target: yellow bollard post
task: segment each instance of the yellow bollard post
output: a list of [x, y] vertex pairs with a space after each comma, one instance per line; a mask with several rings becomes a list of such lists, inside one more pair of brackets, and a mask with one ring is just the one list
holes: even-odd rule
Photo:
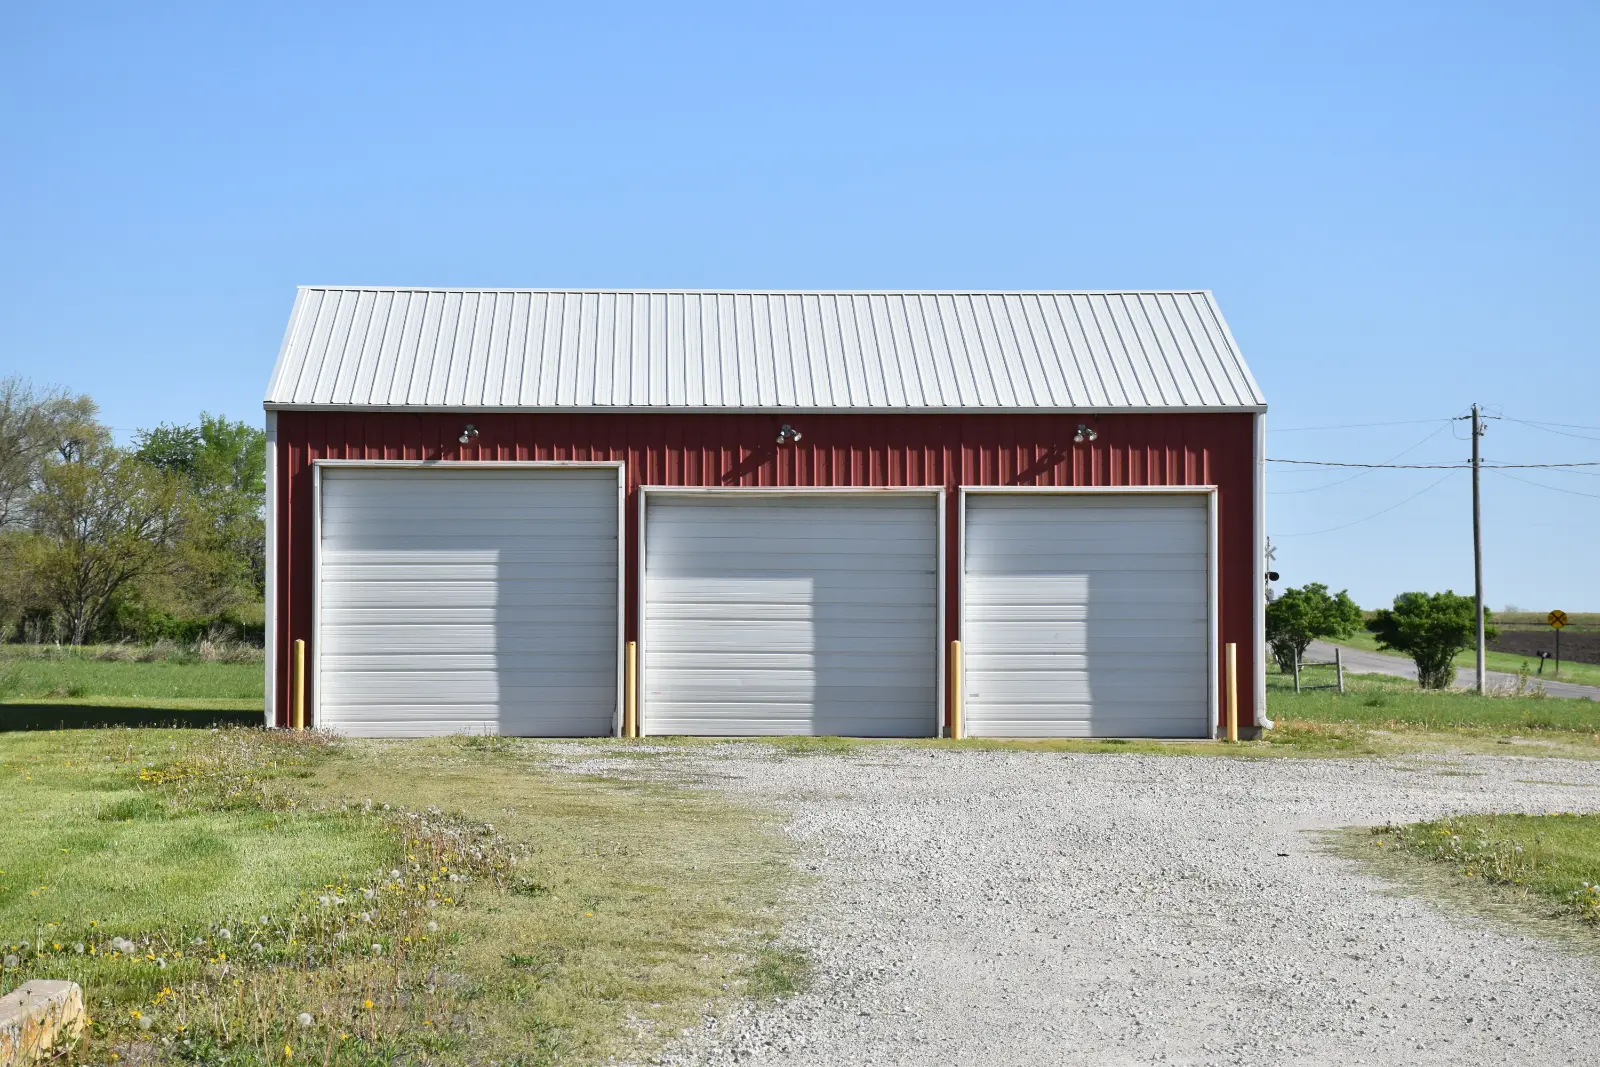
[[1226, 693], [1227, 735], [1228, 741], [1236, 743], [1238, 739], [1238, 699], [1237, 644], [1229, 642], [1226, 646]]
[[637, 642], [629, 641], [626, 646], [625, 664], [623, 738], [638, 738], [637, 691]]
[[960, 639], [950, 642], [950, 667], [951, 713], [949, 735], [951, 739], [962, 739], [964, 735], [963, 708], [963, 695], [964, 691], [962, 646]]
[[302, 732], [305, 728], [305, 641], [297, 638], [293, 643], [293, 699], [292, 712], [294, 729]]

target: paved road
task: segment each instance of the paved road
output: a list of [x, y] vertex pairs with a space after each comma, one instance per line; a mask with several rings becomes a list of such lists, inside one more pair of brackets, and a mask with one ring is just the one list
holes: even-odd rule
[[763, 746], [732, 744], [690, 754], [664, 752], [648, 773], [731, 792], [738, 801], [781, 810], [802, 866], [816, 877], [788, 934], [816, 963], [810, 990], [776, 1004], [730, 1009], [679, 1036], [661, 1059], [685, 1067], [1147, 1067], [1155, 1065], [1527, 1065], [1600, 1061], [1600, 960], [1590, 951], [1405, 891], [1330, 846], [1322, 831], [1476, 811], [1600, 809], [1600, 762], [1492, 756], [1277, 760], [930, 750], [880, 746], [852, 755], [783, 755]]
[[[1355, 673], [1375, 673], [1414, 679], [1418, 676], [1413, 661], [1404, 657], [1344, 647], [1343, 660], [1346, 669]], [[1535, 674], [1531, 680], [1540, 682], [1549, 696], [1576, 699], [1600, 700], [1600, 687], [1541, 679]], [[1308, 649], [1308, 658], [1320, 662], [1331, 662], [1334, 656], [1334, 645], [1317, 640]], [[1491, 687], [1515, 687], [1517, 676], [1508, 672], [1489, 671], [1486, 680]], [[1475, 670], [1471, 668], [1459, 668], [1457, 675], [1457, 685], [1464, 688], [1475, 687]]]

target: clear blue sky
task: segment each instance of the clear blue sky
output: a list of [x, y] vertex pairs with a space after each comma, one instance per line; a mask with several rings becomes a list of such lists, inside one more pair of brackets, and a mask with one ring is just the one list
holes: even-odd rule
[[[1468, 454], [1457, 416], [1475, 399], [1512, 418], [1600, 428], [1599, 8], [1593, 3], [863, 5], [11, 4], [0, 18], [0, 193], [0, 371], [90, 392], [119, 429], [194, 418], [201, 408], [254, 421], [297, 284], [883, 288], [1213, 288], [1271, 403], [1271, 455], [1381, 462], [1443, 427], [1406, 459], [1446, 463]], [[1471, 588], [1468, 479], [1458, 473], [1418, 499], [1342, 531], [1308, 536], [1399, 504], [1442, 472], [1382, 471], [1322, 490], [1347, 473], [1273, 471], [1268, 519], [1286, 581], [1323, 580], [1372, 606], [1407, 588]], [[1600, 610], [1600, 467], [1582, 473], [1511, 472], [1568, 493], [1485, 475], [1490, 605]], [[1545, 430], [1509, 421], [1492, 423], [1485, 454], [1505, 462], [1600, 460], [1600, 429]], [[1438, 423], [1305, 432], [1290, 428], [1424, 419]]]

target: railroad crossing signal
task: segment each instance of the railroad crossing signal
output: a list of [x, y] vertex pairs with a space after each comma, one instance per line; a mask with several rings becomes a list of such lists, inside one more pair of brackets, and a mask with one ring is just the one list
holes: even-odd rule
[[1567, 614], [1563, 611], [1559, 609], [1550, 612], [1547, 616], [1547, 622], [1555, 631], [1555, 656], [1556, 676], [1559, 677], [1560, 663], [1560, 645], [1559, 638], [1561, 630], [1567, 623]]

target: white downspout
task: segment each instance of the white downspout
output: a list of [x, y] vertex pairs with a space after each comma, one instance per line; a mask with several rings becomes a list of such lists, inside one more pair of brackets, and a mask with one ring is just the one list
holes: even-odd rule
[[1266, 714], [1266, 695], [1265, 590], [1266, 585], [1265, 532], [1265, 411], [1254, 414], [1253, 527], [1254, 574], [1253, 609], [1255, 660], [1253, 666], [1255, 695], [1254, 704], [1254, 724], [1258, 727], [1270, 729], [1275, 724]]

